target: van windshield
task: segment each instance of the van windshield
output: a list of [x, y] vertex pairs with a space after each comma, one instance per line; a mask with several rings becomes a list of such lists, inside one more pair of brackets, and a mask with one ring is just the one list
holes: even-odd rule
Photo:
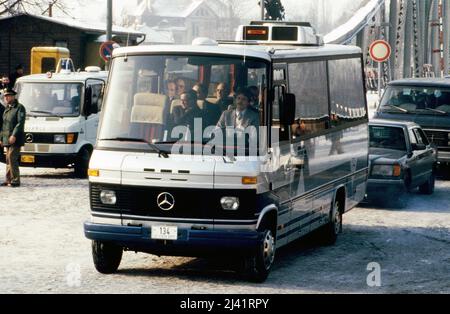
[[426, 87], [390, 86], [387, 90], [382, 100], [380, 108], [381, 112], [410, 113], [423, 114], [446, 115], [450, 115], [450, 89], [446, 88], [430, 87]]
[[80, 115], [80, 112], [82, 96], [83, 84], [79, 83], [44, 83], [18, 82], [18, 101], [25, 106], [28, 115], [33, 116], [48, 116], [71, 117], [75, 117]]
[[114, 58], [99, 136], [99, 145], [113, 148], [149, 150], [149, 143], [159, 150], [168, 153], [185, 153], [190, 150], [189, 146], [198, 153], [209, 154], [235, 153], [240, 148], [244, 147], [246, 156], [259, 153], [251, 151], [250, 147], [258, 147], [258, 129], [263, 125], [264, 107], [268, 66], [266, 62], [248, 58], [192, 55], [186, 56], [169, 56], [149, 55], [120, 57]]

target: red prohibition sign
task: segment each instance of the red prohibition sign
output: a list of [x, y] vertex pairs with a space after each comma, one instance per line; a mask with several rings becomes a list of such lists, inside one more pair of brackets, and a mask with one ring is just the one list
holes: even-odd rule
[[375, 41], [370, 45], [369, 52], [372, 59], [377, 62], [384, 62], [386, 61], [390, 58], [391, 54], [391, 48], [389, 44], [389, 43], [383, 40], [379, 40]]
[[116, 44], [116, 43], [112, 41], [108, 41], [101, 44], [99, 51], [100, 56], [102, 57], [104, 61], [108, 61], [111, 59], [113, 48], [114, 50], [114, 44]]

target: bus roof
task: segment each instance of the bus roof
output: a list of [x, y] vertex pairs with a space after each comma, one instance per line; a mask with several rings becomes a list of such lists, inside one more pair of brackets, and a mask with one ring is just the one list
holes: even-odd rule
[[335, 45], [313, 46], [274, 45], [248, 44], [228, 42], [226, 43], [213, 45], [159, 45], [147, 46], [127, 47], [114, 49], [113, 53], [113, 57], [129, 55], [166, 54], [170, 53], [179, 54], [204, 54], [246, 57], [252, 57], [269, 61], [273, 59], [304, 57], [320, 57], [342, 55], [349, 55], [360, 54], [362, 50], [358, 47], [352, 46]]

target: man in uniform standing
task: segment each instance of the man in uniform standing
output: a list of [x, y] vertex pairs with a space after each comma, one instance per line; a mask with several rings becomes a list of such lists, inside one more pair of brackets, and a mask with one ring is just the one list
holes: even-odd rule
[[16, 93], [13, 89], [9, 88], [4, 91], [4, 98], [6, 106], [1, 125], [0, 142], [0, 146], [6, 148], [6, 163], [7, 167], [6, 172], [6, 180], [1, 186], [20, 187], [19, 156], [20, 158], [20, 150], [23, 145], [25, 140], [24, 129], [26, 114], [25, 107], [22, 105], [15, 99]]

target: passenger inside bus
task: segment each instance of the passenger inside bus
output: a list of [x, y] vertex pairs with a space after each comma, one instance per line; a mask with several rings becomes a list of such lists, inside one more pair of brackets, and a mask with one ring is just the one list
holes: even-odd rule
[[229, 96], [230, 94], [230, 90], [227, 84], [223, 82], [222, 82], [217, 85], [216, 90], [216, 98], [217, 96], [216, 106], [217, 104], [222, 112], [223, 112], [231, 108], [228, 107], [233, 105], [233, 99]]
[[258, 111], [253, 108], [250, 104], [251, 99], [252, 95], [248, 89], [240, 89], [236, 94], [236, 109], [230, 109], [224, 112], [223, 113], [216, 127], [223, 128], [231, 127], [239, 129], [245, 129], [251, 126], [259, 127], [260, 124], [259, 119], [259, 115]]
[[202, 110], [198, 107], [197, 102], [197, 94], [192, 90], [182, 93], [181, 96], [181, 105], [173, 107], [172, 120], [173, 126], [177, 127], [178, 126], [185, 126], [189, 128], [192, 133], [194, 128], [195, 119], [202, 119], [203, 115]]
[[222, 114], [222, 112], [218, 106], [209, 102], [206, 98], [207, 98], [208, 90], [205, 84], [199, 82], [194, 85], [193, 89], [197, 94], [198, 99], [197, 104], [202, 109], [203, 113], [203, 127], [211, 126], [215, 126], [219, 120]]

